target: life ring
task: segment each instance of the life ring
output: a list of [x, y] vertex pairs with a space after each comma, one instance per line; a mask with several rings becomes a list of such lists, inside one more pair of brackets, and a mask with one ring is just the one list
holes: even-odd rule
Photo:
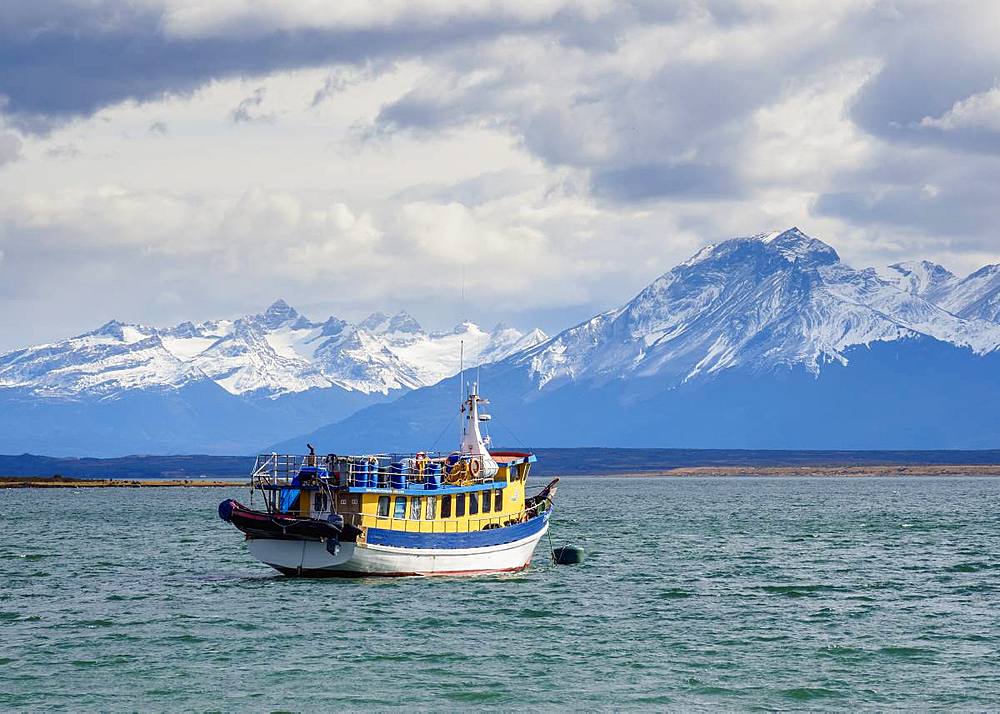
[[468, 468], [472, 478], [474, 479], [478, 477], [482, 470], [482, 464], [480, 460], [473, 459], [468, 462]]

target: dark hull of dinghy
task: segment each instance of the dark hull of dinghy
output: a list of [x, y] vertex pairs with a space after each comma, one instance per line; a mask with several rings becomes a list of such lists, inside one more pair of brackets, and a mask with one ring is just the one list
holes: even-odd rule
[[342, 519], [337, 522], [326, 521], [283, 514], [276, 514], [253, 510], [230, 498], [219, 505], [219, 516], [247, 535], [253, 538], [295, 539], [332, 539], [343, 542], [354, 541], [360, 531], [352, 525], [343, 524]]

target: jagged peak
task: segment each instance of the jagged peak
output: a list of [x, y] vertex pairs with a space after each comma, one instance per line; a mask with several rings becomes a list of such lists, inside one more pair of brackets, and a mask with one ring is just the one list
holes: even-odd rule
[[283, 298], [278, 298], [267, 308], [264, 314], [285, 313], [298, 314], [296, 310], [289, 305]]
[[913, 272], [918, 269], [922, 269], [929, 272], [941, 272], [953, 275], [947, 268], [935, 262], [924, 259], [925, 260], [911, 260], [901, 261], [887, 266], [900, 272]]
[[330, 316], [321, 326], [321, 335], [326, 336], [332, 336], [340, 334], [349, 323], [334, 316]]
[[368, 331], [375, 332], [385, 323], [389, 320], [389, 317], [380, 311], [377, 311], [372, 313], [363, 320], [356, 324], [357, 326]]
[[257, 321], [266, 329], [270, 330], [283, 326], [289, 326], [295, 328], [305, 328], [311, 326], [311, 322], [292, 307], [284, 299], [278, 298], [264, 312], [256, 316]]
[[116, 319], [112, 319], [96, 329], [84, 334], [87, 336], [111, 336], [120, 339], [124, 339], [124, 329], [126, 324]]
[[911, 260], [898, 262], [888, 266], [887, 280], [898, 288], [915, 295], [932, 299], [941, 295], [956, 279], [955, 275], [939, 264], [926, 260]]
[[421, 325], [408, 313], [404, 310], [400, 310], [389, 320], [385, 330], [388, 333], [406, 333], [417, 334], [423, 332]]
[[171, 328], [158, 331], [162, 334], [173, 337], [184, 338], [189, 338], [201, 335], [202, 330], [191, 321], [184, 321]]
[[1000, 274], [1000, 264], [987, 264], [967, 276], [964, 280], [978, 279], [991, 277], [996, 274]]
[[[717, 243], [708, 244], [701, 248], [690, 258], [677, 266], [679, 269], [693, 267], [711, 260], [728, 259], [745, 251], [758, 252], [762, 249], [777, 252], [785, 261], [806, 267], [828, 265], [840, 262], [840, 257], [834, 248], [819, 240], [809, 236], [795, 226], [782, 231], [776, 231], [736, 237]], [[667, 272], [663, 277], [669, 276], [676, 269]]]
[[804, 233], [796, 226], [783, 231], [764, 234], [760, 237], [761, 242], [775, 249], [787, 260], [792, 263], [807, 263], [824, 265], [840, 262], [839, 254], [829, 245]]
[[139, 342], [146, 339], [155, 334], [155, 330], [145, 328], [140, 325], [128, 323], [113, 319], [96, 329], [85, 333], [80, 337], [110, 337], [125, 343], [132, 343]]

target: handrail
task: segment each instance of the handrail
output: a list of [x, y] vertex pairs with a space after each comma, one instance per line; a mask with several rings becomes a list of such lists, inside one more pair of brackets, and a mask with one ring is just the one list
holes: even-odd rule
[[371, 488], [384, 488], [396, 491], [409, 489], [414, 486], [422, 488], [429, 482], [443, 488], [450, 485], [474, 485], [505, 484], [509, 481], [482, 473], [471, 477], [471, 472], [463, 467], [463, 481], [459, 484], [448, 483], [447, 465], [441, 460], [428, 458], [424, 464], [441, 464], [441, 470], [424, 466], [412, 473], [394, 469], [394, 465], [400, 463], [393, 454], [393, 461], [383, 464], [381, 456], [361, 457], [347, 457], [315, 456], [315, 466], [309, 463], [310, 456], [284, 455], [274, 453], [257, 456], [251, 478], [251, 487], [290, 485], [293, 479], [305, 468], [326, 469], [326, 480], [340, 487]]

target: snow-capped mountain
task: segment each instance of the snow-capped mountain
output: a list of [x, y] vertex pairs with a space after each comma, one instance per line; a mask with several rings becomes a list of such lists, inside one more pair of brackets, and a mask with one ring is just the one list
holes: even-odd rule
[[962, 279], [927, 261], [895, 264], [885, 274], [844, 264], [831, 246], [794, 229], [737, 238], [707, 247], [653, 281], [629, 301], [551, 337], [500, 325], [488, 332], [469, 322], [442, 333], [427, 333], [409, 314], [374, 314], [354, 324], [334, 317], [315, 323], [280, 300], [258, 315], [160, 328], [114, 322], [75, 338], [0, 355], [0, 451], [104, 455], [143, 452], [247, 453], [304, 431], [276, 448], [300, 450], [307, 441], [334, 453], [451, 447], [441, 440], [454, 416], [462, 358], [470, 380], [478, 373], [501, 439], [550, 446], [616, 446], [829, 449], [1000, 448], [1000, 267], [990, 265]]
[[816, 374], [824, 362], [848, 363], [846, 352], [852, 347], [923, 335], [985, 354], [1000, 345], [1000, 326], [968, 322], [878, 276], [874, 269], [856, 270], [842, 263], [835, 250], [794, 228], [783, 232], [738, 238], [704, 248], [692, 258], [657, 279], [630, 302], [560, 334], [516, 359], [529, 367], [540, 388], [552, 381], [663, 375], [681, 382], [739, 366], [756, 371], [784, 365], [800, 365]]
[[957, 280], [956, 276], [950, 271], [938, 264], [925, 260], [918, 261], [905, 261], [888, 266], [886, 279], [897, 287], [905, 292], [936, 302], [935, 298], [946, 292]]
[[127, 390], [155, 386], [170, 386], [178, 388], [207, 378], [197, 367], [174, 354], [155, 331], [113, 321], [93, 331], [58, 343], [27, 348], [8, 353], [0, 357], [0, 388], [29, 388], [38, 396], [59, 397], [87, 394], [97, 397], [107, 397]]
[[112, 321], [97, 330], [54, 343], [0, 354], [0, 452], [35, 452], [64, 455], [117, 455], [133, 453], [247, 453], [272, 440], [293, 435], [448, 376], [458, 371], [460, 346], [463, 342], [468, 365], [484, 358], [499, 359], [546, 336], [503, 329], [490, 334], [468, 322], [445, 334], [427, 333], [405, 312], [391, 318], [372, 316], [355, 325], [334, 317], [314, 323], [280, 299], [263, 312], [230, 320], [190, 322], [163, 328]]
[[488, 333], [471, 323], [464, 323], [448, 333], [426, 333], [414, 319], [403, 311], [390, 319], [378, 313], [355, 325], [332, 317], [322, 323], [314, 323], [280, 299], [262, 313], [235, 319], [195, 323], [187, 322], [165, 329], [112, 321], [98, 330], [52, 344], [28, 348], [0, 356], [0, 388], [19, 388], [41, 396], [60, 397], [89, 394], [107, 397], [133, 389], [178, 388], [197, 380], [210, 380], [234, 395], [272, 398], [317, 389], [335, 388], [348, 391], [384, 394], [429, 385], [458, 371], [462, 342], [469, 365], [485, 354], [493, 361], [546, 338], [539, 330], [525, 334], [507, 327]]
[[977, 319], [1000, 323], [1000, 265], [987, 265], [967, 276], [960, 279], [944, 267], [928, 261], [915, 261], [889, 266], [889, 279], [902, 289], [913, 294], [918, 295], [954, 314], [965, 319]]
[[944, 308], [964, 318], [988, 320], [994, 322], [1000, 322], [1000, 265], [988, 265], [949, 286], [940, 296], [935, 296], [935, 300]]
[[[900, 264], [889, 277], [843, 264], [834, 248], [795, 229], [737, 238], [709, 246], [652, 282], [630, 301], [482, 369], [483, 393], [491, 399], [494, 421], [514, 425], [521, 439], [539, 446], [635, 446], [765, 448], [984, 448], [1000, 446], [1000, 324], [966, 318], [927, 298], [960, 286], [932, 264]], [[390, 403], [373, 406], [301, 438], [336, 449], [426, 448], [452, 415], [457, 376], [433, 386], [415, 390]], [[989, 283], [980, 275], [975, 286]]]

